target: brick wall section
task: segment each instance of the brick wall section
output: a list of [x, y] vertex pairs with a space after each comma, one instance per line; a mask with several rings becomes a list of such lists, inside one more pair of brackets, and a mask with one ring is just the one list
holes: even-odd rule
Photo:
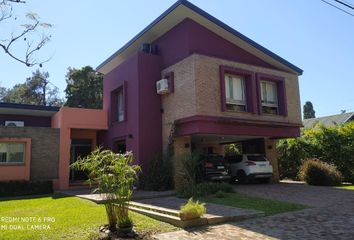
[[174, 93], [162, 95], [162, 107], [164, 111], [162, 115], [162, 124], [163, 144], [163, 148], [165, 152], [168, 144], [168, 139], [170, 135], [172, 126], [175, 120], [186, 117], [195, 115], [196, 111], [196, 96], [194, 66], [194, 56], [191, 56], [164, 70], [163, 69], [162, 76], [173, 70], [174, 74]]
[[59, 129], [39, 127], [25, 127], [21, 128], [11, 127], [4, 127], [0, 126], [0, 137], [12, 137], [31, 138], [32, 140], [30, 176], [30, 180], [42, 180], [57, 179], [58, 177], [59, 149], [59, 137], [60, 139]]
[[[194, 60], [195, 72], [195, 81], [197, 98], [196, 99], [197, 109], [196, 114], [200, 115], [219, 116], [237, 117], [238, 118], [258, 120], [271, 121], [302, 124], [301, 117], [301, 111], [298, 79], [297, 75], [267, 68], [244, 64], [206, 56], [195, 54], [189, 57]], [[285, 86], [287, 98], [287, 102], [288, 116], [262, 115], [247, 113], [223, 112], [221, 110], [221, 100], [220, 77], [220, 71], [219, 67], [222, 65], [246, 70], [256, 72], [283, 77], [285, 80]]]
[[[299, 90], [298, 76], [294, 74], [267, 68], [245, 64], [197, 54], [192, 55], [173, 65], [167, 68], [162, 71], [162, 76], [171, 71], [174, 71], [174, 92], [166, 95], [162, 95], [162, 107], [164, 111], [162, 116], [163, 136], [163, 149], [166, 151], [171, 133], [171, 128], [175, 120], [195, 115], [223, 116], [239, 118], [247, 120], [255, 120], [272, 121], [288, 123], [302, 124]], [[221, 107], [220, 68], [221, 65], [238, 68], [257, 73], [261, 73], [281, 77], [285, 79], [286, 98], [288, 114], [287, 116], [263, 115], [248, 113], [222, 112]], [[266, 155], [273, 167], [274, 171], [274, 182], [279, 180], [276, 146], [276, 140], [265, 139]], [[175, 157], [191, 150], [184, 148], [184, 142], [191, 141], [190, 137], [182, 137], [176, 139], [174, 145]], [[180, 161], [175, 161], [175, 183], [176, 187], [183, 185], [183, 180], [178, 172], [180, 171]], [[220, 146], [216, 152], [222, 154], [223, 150]], [[268, 146], [273, 147], [268, 150]], [[203, 146], [196, 146], [200, 148]]]
[[278, 161], [277, 159], [278, 157], [276, 148], [277, 140], [269, 139], [265, 139], [265, 143], [264, 141], [265, 147], [265, 154], [267, 158], [270, 162], [273, 168], [273, 182], [279, 182], [279, 176]]
[[[191, 143], [191, 138], [190, 136], [187, 136], [183, 137], [178, 137], [175, 139], [174, 146], [174, 177], [175, 189], [177, 189], [188, 185], [188, 182], [185, 177], [184, 166], [183, 168], [182, 158], [183, 158], [191, 154], [191, 147], [190, 149]], [[186, 148], [186, 144], [190, 144], [188, 148]]]

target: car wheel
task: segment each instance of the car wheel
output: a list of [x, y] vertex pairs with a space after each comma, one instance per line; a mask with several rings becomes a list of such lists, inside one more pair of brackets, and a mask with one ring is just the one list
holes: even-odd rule
[[245, 172], [243, 171], [239, 171], [238, 173], [238, 177], [237, 177], [239, 182], [243, 184], [247, 184], [249, 181], [249, 180]]
[[237, 179], [235, 176], [232, 176], [229, 181], [230, 184], [235, 184]]

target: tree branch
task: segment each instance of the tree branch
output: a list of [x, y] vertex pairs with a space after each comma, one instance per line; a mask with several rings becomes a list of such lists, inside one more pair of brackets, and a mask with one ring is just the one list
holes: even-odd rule
[[[8, 55], [12, 58], [19, 62], [24, 64], [29, 67], [39, 64], [40, 66], [46, 62], [50, 59], [40, 62], [34, 61], [34, 55], [50, 41], [51, 36], [43, 35], [37, 44], [33, 44], [33, 41], [27, 40], [27, 36], [28, 37], [38, 29], [41, 28], [51, 27], [50, 24], [40, 22], [39, 18], [36, 14], [32, 13], [27, 13], [26, 16], [33, 23], [22, 25], [25, 29], [20, 33], [16, 35], [12, 34], [10, 40], [3, 40], [0, 42], [0, 46], [4, 51]], [[9, 4], [9, 2], [14, 3], [26, 3], [22, 0], [1, 0], [0, 5], [1, 11], [0, 22], [9, 19], [13, 17], [12, 12], [13, 12], [12, 5]], [[27, 48], [25, 54], [23, 58], [16, 55], [11, 51], [12, 47], [17, 42], [22, 38], [27, 44]]]

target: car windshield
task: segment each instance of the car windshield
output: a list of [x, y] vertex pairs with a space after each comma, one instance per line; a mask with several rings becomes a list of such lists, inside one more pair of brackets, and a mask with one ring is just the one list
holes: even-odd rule
[[267, 160], [264, 156], [260, 155], [248, 155], [247, 158], [248, 160], [258, 162], [267, 161]]

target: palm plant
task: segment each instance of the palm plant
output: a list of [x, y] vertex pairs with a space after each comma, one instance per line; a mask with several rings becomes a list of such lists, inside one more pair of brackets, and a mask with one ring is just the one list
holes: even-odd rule
[[127, 152], [126, 154], [119, 154], [115, 153], [110, 150], [104, 150], [98, 148], [89, 155], [83, 158], [79, 158], [76, 162], [71, 165], [72, 168], [88, 172], [87, 173], [89, 178], [88, 184], [97, 186], [92, 193], [100, 193], [104, 198], [104, 203], [109, 224], [109, 228], [113, 231], [116, 227], [117, 223], [127, 221], [128, 217], [128, 204], [131, 198], [133, 191], [133, 183], [137, 180], [140, 169], [140, 166], [132, 165], [133, 160], [133, 156], [131, 152]]

